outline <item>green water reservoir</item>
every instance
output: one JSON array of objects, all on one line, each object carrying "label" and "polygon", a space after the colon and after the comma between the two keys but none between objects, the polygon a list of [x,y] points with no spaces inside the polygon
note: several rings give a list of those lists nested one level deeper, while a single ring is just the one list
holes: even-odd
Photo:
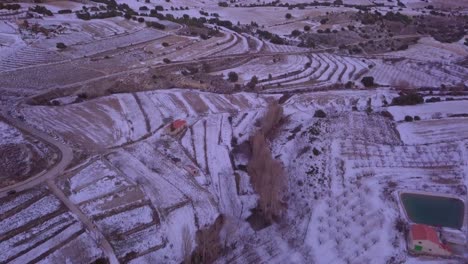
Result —
[{"label": "green water reservoir", "polygon": [[448,227],[457,229],[461,229],[463,225],[464,211],[464,203],[459,199],[447,197],[427,195],[411,193],[402,193],[400,197],[405,208],[406,213],[412,222],[434,226]]}]

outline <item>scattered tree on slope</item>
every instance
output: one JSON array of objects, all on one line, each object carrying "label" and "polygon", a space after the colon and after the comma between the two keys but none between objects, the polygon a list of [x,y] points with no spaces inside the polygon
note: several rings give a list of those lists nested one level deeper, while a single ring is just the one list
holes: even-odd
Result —
[{"label": "scattered tree on slope", "polygon": [[283,196],[285,192],[286,186],[285,174],[279,161],[275,160],[272,156],[266,137],[280,120],[282,115],[282,107],[277,103],[273,103],[269,108],[262,122],[262,127],[251,137],[250,142],[252,151],[252,155],[247,167],[247,170],[251,178],[251,182],[254,189],[259,195],[258,207],[261,211],[265,220],[271,222],[281,216],[285,208],[283,200]]}]

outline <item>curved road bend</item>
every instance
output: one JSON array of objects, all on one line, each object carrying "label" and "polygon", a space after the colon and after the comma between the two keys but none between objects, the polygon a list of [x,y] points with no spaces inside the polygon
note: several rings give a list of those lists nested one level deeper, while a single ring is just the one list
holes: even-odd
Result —
[{"label": "curved road bend", "polygon": [[0,111],[4,120],[11,125],[16,128],[30,135],[49,144],[55,148],[58,153],[59,157],[59,161],[46,171],[33,176],[23,181],[0,189],[0,198],[6,195],[8,191],[14,190],[18,192],[31,188],[47,180],[47,179],[51,179],[57,176],[64,171],[73,158],[73,154],[72,149],[68,146],[58,141],[47,134],[23,123],[20,121],[16,120],[8,115],[4,109]]},{"label": "curved road bend", "polygon": [[0,111],[2,119],[14,127],[39,139],[52,145],[58,153],[59,157],[59,161],[45,172],[42,172],[23,181],[0,189],[0,198],[7,195],[8,191],[14,190],[18,192],[28,189],[45,182],[52,193],[60,199],[71,212],[76,215],[83,224],[89,231],[91,233],[92,237],[105,253],[111,264],[115,264],[119,263],[117,258],[111,245],[102,234],[96,225],[85,215],[81,211],[76,205],[72,203],[60,189],[54,184],[53,179],[63,172],[73,159],[73,153],[70,147],[58,141],[47,134],[10,117],[4,109]]}]

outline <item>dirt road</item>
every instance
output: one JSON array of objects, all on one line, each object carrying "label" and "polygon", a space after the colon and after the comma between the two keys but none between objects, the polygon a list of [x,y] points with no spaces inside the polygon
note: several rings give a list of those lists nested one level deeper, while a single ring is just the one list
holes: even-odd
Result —
[{"label": "dirt road", "polygon": [[90,233],[92,237],[98,245],[101,248],[111,264],[118,264],[119,262],[117,258],[111,245],[104,236],[93,221],[86,216],[78,207],[78,206],[72,203],[66,196],[54,183],[52,179],[47,179],[47,185],[52,193],[61,200],[70,211],[77,216]]},{"label": "dirt road", "polygon": [[47,134],[12,118],[8,115],[4,109],[0,111],[0,112],[5,121],[11,125],[25,133],[29,134],[38,139],[49,144],[55,149],[59,156],[58,158],[58,162],[46,171],[33,176],[24,181],[0,189],[0,197],[6,196],[8,192],[13,190],[17,192],[27,189],[31,188],[49,179],[52,179],[57,176],[64,171],[73,158],[73,154],[72,149],[68,146],[58,141]]}]

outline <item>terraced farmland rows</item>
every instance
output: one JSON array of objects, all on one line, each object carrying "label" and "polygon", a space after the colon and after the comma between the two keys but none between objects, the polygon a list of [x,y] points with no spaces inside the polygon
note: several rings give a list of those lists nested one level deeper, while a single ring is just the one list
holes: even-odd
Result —
[{"label": "terraced farmland rows", "polygon": [[[359,59],[355,58],[322,53],[312,54],[309,58],[310,67],[303,67],[301,70],[290,75],[285,75],[280,78],[274,78],[272,81],[260,82],[268,88],[276,87],[279,85],[292,88],[302,84],[306,84],[312,81],[322,84],[345,83],[357,78],[356,76],[362,72],[366,67]],[[273,87],[268,87],[273,85]]]},{"label": "terraced farmland rows", "polygon": [[[117,173],[114,169],[101,160],[97,160],[81,171],[68,178],[60,180],[64,192],[68,194],[71,201],[78,206],[84,212],[86,216],[93,220],[107,240],[114,246],[116,256],[122,261],[128,261],[138,256],[140,252],[145,252],[152,247],[160,247],[163,243],[161,238],[157,239],[159,235],[157,226],[160,224],[160,219],[158,214],[149,200],[145,196],[140,188]],[[136,243],[132,244],[127,244],[129,240],[134,240],[141,239],[146,242],[145,245]],[[141,246],[136,249],[136,245]]]},{"label": "terraced farmland rows", "polygon": [[43,64],[56,62],[64,60],[64,57],[56,52],[47,50],[42,48],[37,48],[32,46],[28,46],[22,48],[18,50],[6,57],[0,60],[0,72],[5,71],[12,70],[24,67]]},{"label": "terraced farmland rows", "polygon": [[[0,213],[1,217],[0,246],[1,251],[0,258],[0,262],[17,263],[42,262],[55,261],[59,262],[68,258],[80,259],[87,262],[91,262],[103,256],[102,252],[93,241],[93,240],[80,223],[71,215],[60,201],[44,188],[40,187],[35,188],[12,196],[4,197],[1,202],[2,206]],[[76,251],[77,247],[81,250]]]},{"label": "terraced farmland rows", "polygon": [[249,45],[247,39],[244,35],[233,32],[229,32],[236,38],[236,42],[232,44],[234,45],[228,47],[221,51],[213,54],[211,55],[217,55],[224,56],[222,55],[240,54],[244,54],[249,52]]}]

